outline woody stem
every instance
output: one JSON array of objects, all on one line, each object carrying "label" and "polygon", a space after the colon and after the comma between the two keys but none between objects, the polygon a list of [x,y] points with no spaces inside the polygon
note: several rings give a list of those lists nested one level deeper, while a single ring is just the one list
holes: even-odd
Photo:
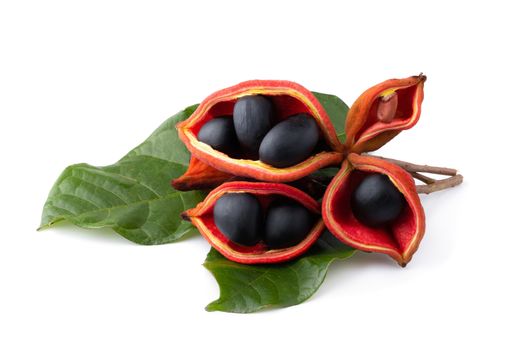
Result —
[{"label": "woody stem", "polygon": [[435,183],[436,180],[434,179],[419,173],[415,172],[411,172],[411,175],[415,178],[427,184]]},{"label": "woody stem", "polygon": [[457,170],[451,168],[432,166],[415,164],[404,161],[383,157],[372,155],[374,157],[388,161],[397,165],[409,172],[420,172],[436,174],[442,175],[453,176],[457,174]]},{"label": "woody stem", "polygon": [[[399,166],[411,174],[416,179],[422,181],[425,185],[417,185],[416,188],[418,193],[427,194],[457,186],[463,182],[463,176],[459,174],[457,170],[451,168],[432,166],[415,164],[404,161],[383,157],[372,155],[371,156],[390,162]],[[420,173],[427,173],[450,176],[444,179],[434,179]]]},{"label": "woody stem", "polygon": [[440,180],[436,180],[432,183],[423,185],[416,185],[416,189],[418,193],[428,194],[449,188],[457,186],[463,182],[463,176],[459,174],[452,176],[445,179]]}]

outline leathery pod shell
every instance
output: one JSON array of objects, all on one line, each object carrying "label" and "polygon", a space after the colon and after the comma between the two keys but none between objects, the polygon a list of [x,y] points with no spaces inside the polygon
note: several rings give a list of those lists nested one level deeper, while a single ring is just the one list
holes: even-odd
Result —
[{"label": "leathery pod shell", "polygon": [[[321,215],[321,209],[319,203],[309,196],[296,188],[284,184],[276,183],[235,181],[225,183],[211,191],[205,199],[194,208],[182,213],[183,219],[190,220],[208,242],[224,256],[230,260],[244,264],[275,263],[288,261],[304,253],[319,237],[325,227]],[[214,221],[214,208],[217,202],[223,195],[232,194],[249,194],[256,197],[264,208],[268,208],[276,200],[284,198],[299,203],[310,212],[314,219],[310,229],[306,236],[298,243],[285,248],[270,248],[263,241],[251,246],[244,246],[231,241],[228,237],[221,232]]]},{"label": "leathery pod shell", "polygon": [[403,130],[413,127],[419,119],[423,97],[423,90],[426,76],[422,75],[401,79],[393,79],[387,80],[368,89],[356,100],[347,113],[345,128],[347,137],[345,147],[352,153],[361,153],[376,150],[388,142]]},{"label": "leathery pod shell", "polygon": [[197,158],[191,157],[187,171],[181,176],[172,180],[171,185],[177,190],[182,191],[186,191],[198,189],[206,189],[215,187],[225,182],[234,180],[237,178],[235,175],[223,172],[216,169],[201,161]]},{"label": "leathery pod shell", "polygon": [[[289,81],[273,80],[251,80],[219,91],[206,98],[189,118],[177,125],[179,137],[194,157],[220,171],[240,177],[254,178],[261,181],[274,182],[289,182],[302,178],[319,169],[332,165],[339,164],[343,158],[343,145],[339,142],[337,135],[328,115],[313,93],[298,84]],[[271,101],[275,112],[275,122],[278,123],[293,115],[304,113],[311,115],[318,127],[319,137],[324,145],[306,159],[297,164],[284,168],[276,167],[259,160],[234,158],[224,153],[214,149],[205,143],[198,140],[197,136],[202,126],[212,119],[221,116],[233,114],[235,103],[245,96],[262,96]]]},{"label": "leathery pod shell", "polygon": [[[425,226],[425,215],[412,176],[407,172],[398,166],[381,159],[370,156],[363,156],[355,154],[350,154],[327,188],[323,201],[322,208],[324,222],[330,231],[343,242],[355,248],[360,250],[387,254],[397,261],[401,266],[405,266],[411,259],[417,249],[424,234]],[[395,219],[381,225],[367,224],[366,218],[357,218],[352,208],[352,196],[363,180],[372,174],[384,174],[403,196],[406,203],[402,207],[401,213]]]}]

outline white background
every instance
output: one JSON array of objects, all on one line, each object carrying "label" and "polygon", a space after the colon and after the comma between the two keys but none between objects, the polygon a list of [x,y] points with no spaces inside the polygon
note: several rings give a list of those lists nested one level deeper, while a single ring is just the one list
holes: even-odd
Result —
[{"label": "white background", "polygon": [[[0,237],[0,349],[161,349],[209,347],[234,349],[303,348],[406,349],[484,348],[523,349],[525,244],[523,171],[524,105],[524,19],[517,1],[477,2],[370,1],[355,5],[326,1],[278,1],[228,3],[224,1],[146,2],[1,1],[0,9],[1,222]],[[422,72],[428,75],[421,122],[380,150],[379,154],[415,162],[459,168],[467,180],[461,187],[422,198],[428,217],[427,234],[409,266],[403,270],[383,255],[362,253],[331,268],[323,286],[314,297],[299,306],[247,315],[204,312],[204,306],[219,295],[213,277],[201,265],[209,248],[202,238],[194,237],[175,244],[147,247],[130,243],[109,230],[87,231],[66,225],[36,233],[45,196],[64,167],[80,161],[102,166],[114,162],[145,138],[168,117],[218,89],[252,78],[294,80],[313,90],[336,94],[349,104],[368,87],[389,78],[410,76]]]}]

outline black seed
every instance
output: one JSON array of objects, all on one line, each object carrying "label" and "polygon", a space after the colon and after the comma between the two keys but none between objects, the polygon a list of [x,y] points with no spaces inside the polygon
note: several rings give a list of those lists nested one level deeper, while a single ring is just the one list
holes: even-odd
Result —
[{"label": "black seed", "polygon": [[262,236],[263,216],[261,205],[255,196],[245,193],[227,193],[220,197],[215,204],[213,212],[215,225],[231,241],[241,245],[250,246],[254,245],[260,241]]},{"label": "black seed", "polygon": [[314,222],[313,215],[303,206],[296,201],[280,199],[271,203],[267,212],[264,240],[268,247],[273,249],[290,247],[295,245],[304,240],[312,228]]},{"label": "black seed", "polygon": [[267,133],[262,142],[259,151],[259,159],[265,163],[280,168],[288,167],[297,164],[306,159],[311,155],[319,139],[319,129],[313,117],[307,114],[296,114],[277,124]]},{"label": "black seed", "polygon": [[351,197],[351,204],[352,210],[356,218],[365,225],[373,227],[381,226],[393,221],[401,214],[406,202],[404,197],[386,175],[382,174],[372,174],[366,176],[355,189]]},{"label": "black seed", "polygon": [[260,143],[271,127],[274,117],[274,110],[272,102],[266,97],[259,95],[241,97],[234,105],[233,120],[236,134],[240,144],[245,152],[247,157],[253,159],[257,159]]},{"label": "black seed", "polygon": [[197,137],[198,140],[209,145],[214,149],[230,155],[237,151],[238,143],[234,127],[233,118],[230,116],[223,116],[212,119],[203,125],[199,131]]}]

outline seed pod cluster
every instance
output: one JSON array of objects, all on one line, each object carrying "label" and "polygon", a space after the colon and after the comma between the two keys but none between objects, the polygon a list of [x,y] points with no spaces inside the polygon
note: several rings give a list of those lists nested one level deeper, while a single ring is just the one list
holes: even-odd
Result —
[{"label": "seed pod cluster", "polygon": [[[425,219],[412,175],[393,163],[360,153],[378,149],[402,131],[416,125],[420,115],[425,77],[421,75],[402,79],[388,80],[365,91],[348,110],[345,126],[345,142],[340,142],[328,114],[314,94],[298,84],[285,81],[249,81],[217,92],[206,99],[189,118],[178,125],[179,136],[191,152],[192,158],[188,172],[173,183],[177,189],[198,188],[199,178],[203,184],[228,181],[232,178],[252,178],[255,182],[238,181],[227,182],[214,189],[201,204],[185,213],[184,217],[191,221],[214,247],[229,259],[244,263],[271,263],[287,261],[303,253],[316,239],[325,225],[339,240],[358,249],[388,254],[403,266],[410,260],[423,236]],[[328,166],[340,166],[339,171],[330,182],[323,196],[321,206],[304,192],[283,183],[303,179],[315,171]]]}]

